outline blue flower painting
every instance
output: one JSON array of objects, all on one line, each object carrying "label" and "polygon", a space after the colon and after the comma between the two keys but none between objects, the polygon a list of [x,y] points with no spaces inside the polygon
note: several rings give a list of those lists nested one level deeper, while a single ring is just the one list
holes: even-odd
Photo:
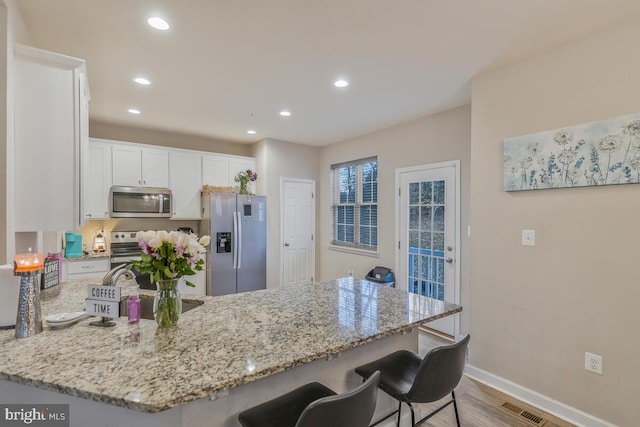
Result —
[{"label": "blue flower painting", "polygon": [[517,137],[504,140],[504,191],[512,191],[632,183],[640,183],[640,113],[621,117]]}]

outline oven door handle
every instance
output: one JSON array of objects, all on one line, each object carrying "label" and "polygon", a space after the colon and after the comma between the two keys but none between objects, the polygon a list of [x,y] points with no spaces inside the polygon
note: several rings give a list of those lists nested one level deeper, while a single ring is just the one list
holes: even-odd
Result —
[{"label": "oven door handle", "polygon": [[129,256],[111,257],[110,260],[111,263],[127,263],[131,261],[132,260],[139,260],[142,258],[138,255],[134,255],[136,256]]}]

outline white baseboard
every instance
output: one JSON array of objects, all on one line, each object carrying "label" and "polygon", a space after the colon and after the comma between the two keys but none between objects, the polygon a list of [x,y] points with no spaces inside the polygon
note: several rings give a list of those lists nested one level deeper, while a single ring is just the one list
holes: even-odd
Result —
[{"label": "white baseboard", "polygon": [[517,384],[513,382],[478,368],[471,365],[467,365],[465,371],[466,376],[489,386],[519,400],[542,410],[559,418],[578,426],[591,427],[616,427],[615,425],[587,413]]}]

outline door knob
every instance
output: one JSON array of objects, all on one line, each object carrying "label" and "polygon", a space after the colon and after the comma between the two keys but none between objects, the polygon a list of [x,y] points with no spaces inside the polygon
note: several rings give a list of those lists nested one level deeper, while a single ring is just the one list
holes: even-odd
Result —
[{"label": "door knob", "polygon": [[290,244],[288,243],[284,243],[285,248],[286,247],[290,246]]},{"label": "door knob", "polygon": [[446,262],[450,264],[453,263],[453,258],[449,257],[445,259]]}]

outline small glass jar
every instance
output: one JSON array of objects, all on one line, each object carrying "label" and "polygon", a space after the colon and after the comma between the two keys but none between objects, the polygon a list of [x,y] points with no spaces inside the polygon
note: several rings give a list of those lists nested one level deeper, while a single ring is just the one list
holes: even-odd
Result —
[{"label": "small glass jar", "polygon": [[138,323],[140,319],[140,299],[139,295],[138,286],[134,286],[131,291],[129,297],[127,301],[128,323],[131,324]]}]

